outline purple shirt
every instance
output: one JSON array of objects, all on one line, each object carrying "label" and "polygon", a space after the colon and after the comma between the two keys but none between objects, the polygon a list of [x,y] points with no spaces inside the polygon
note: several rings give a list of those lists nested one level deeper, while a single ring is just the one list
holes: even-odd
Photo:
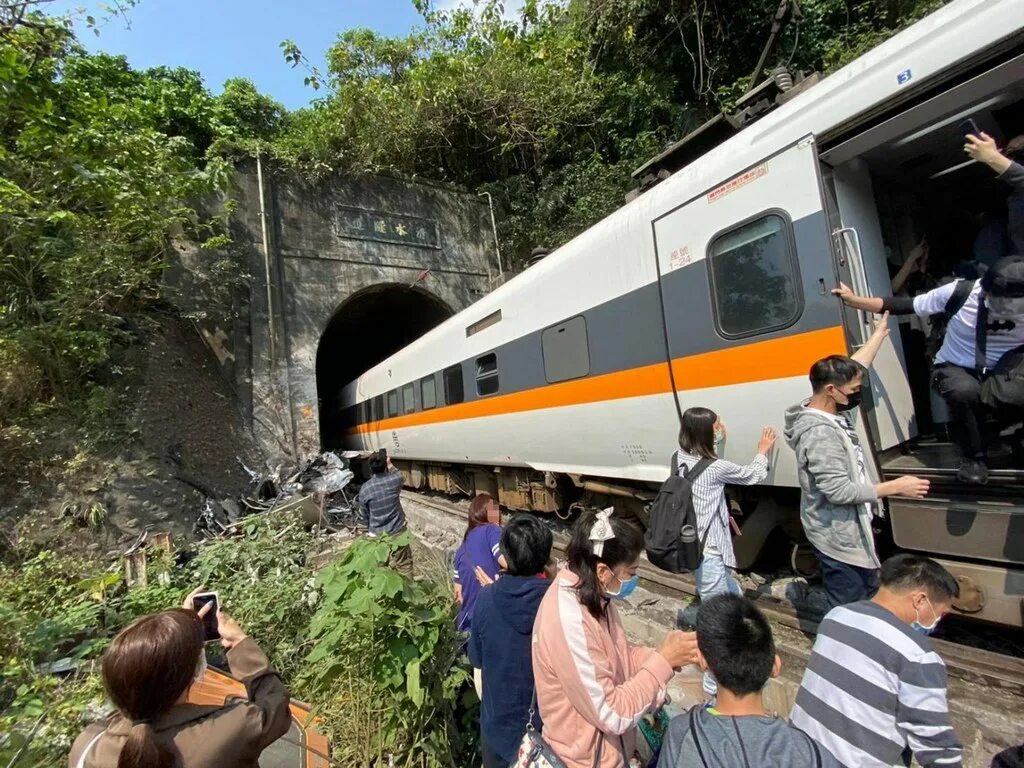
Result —
[{"label": "purple shirt", "polygon": [[495,524],[488,524],[473,529],[455,553],[453,579],[455,583],[461,585],[463,601],[457,617],[457,627],[463,631],[470,631],[476,598],[481,588],[474,571],[477,565],[493,580],[501,569],[498,562],[501,527]]}]

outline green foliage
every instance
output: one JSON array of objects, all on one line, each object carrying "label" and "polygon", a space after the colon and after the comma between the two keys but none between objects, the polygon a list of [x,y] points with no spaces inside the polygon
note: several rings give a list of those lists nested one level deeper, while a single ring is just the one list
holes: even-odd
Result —
[{"label": "green foliage", "polygon": [[[44,720],[16,766],[52,766],[64,761],[73,739],[82,728],[85,709],[100,698],[102,689],[93,665],[116,630],[137,616],[178,603],[181,590],[157,584],[130,592],[124,589],[120,570],[74,555],[43,552],[22,564],[0,567],[0,647],[4,648],[0,670],[0,732],[14,735],[11,742],[0,746],[0,760],[7,764],[40,716]],[[62,678],[50,673],[49,665],[67,658],[76,671]],[[152,575],[169,572],[170,564],[165,558],[155,558],[149,569]]]},{"label": "green foliage", "polygon": [[[467,712],[462,696],[468,678],[459,637],[454,628],[454,609],[448,584],[410,581],[386,567],[390,552],[409,541],[408,534],[392,539],[368,539],[355,542],[338,562],[316,576],[305,560],[316,544],[314,537],[287,515],[270,514],[246,520],[238,537],[201,543],[192,559],[180,566],[163,552],[149,553],[147,586],[128,590],[119,564],[45,551],[21,563],[0,566],[0,733],[11,734],[11,742],[0,742],[0,762],[6,765],[42,715],[41,725],[16,766],[54,766],[64,761],[73,739],[104,707],[97,661],[115,633],[137,617],[178,605],[187,591],[200,584],[219,592],[223,607],[256,639],[297,696],[313,703],[332,739],[332,747],[338,764],[387,765],[387,756],[394,753],[399,765],[449,766],[466,764],[464,750],[475,740],[476,730],[455,727],[456,715]],[[49,671],[49,664],[68,658],[77,670],[63,679]]]},{"label": "green foliage", "polygon": [[240,277],[237,265],[210,249],[229,245],[219,221],[205,221],[193,206],[226,185],[231,167],[222,155],[237,148],[246,151],[276,135],[285,111],[244,79],[228,80],[221,95],[213,98],[196,72],[181,68],[130,69],[125,57],[86,53],[76,42],[66,22],[30,13],[22,23],[5,30],[0,17],[0,363],[0,419],[11,419],[36,402],[66,402],[108,360],[115,346],[132,342],[131,319],[160,301],[160,281],[168,264],[170,234],[184,235],[207,245],[209,284],[229,287]]},{"label": "green foliage", "polygon": [[285,679],[296,679],[302,661],[306,627],[319,600],[313,572],[306,564],[306,556],[313,543],[312,538],[293,517],[270,514],[244,520],[240,537],[206,542],[200,548],[199,556],[189,564],[188,584],[204,585],[217,590],[225,608],[261,645]]},{"label": "green foliage", "polygon": [[[567,3],[526,2],[519,19],[504,19],[500,1],[484,0],[471,10],[432,11],[426,1],[416,5],[424,14],[424,27],[402,38],[385,37],[367,29],[345,30],[327,53],[327,76],[313,72],[294,41],[281,44],[287,62],[310,70],[309,82],[329,85],[329,96],[288,117],[273,149],[280,159],[309,171],[390,172],[450,181],[474,189],[487,189],[502,205],[501,237],[504,251],[520,261],[537,245],[559,246],[622,204],[624,192],[635,185],[629,175],[643,161],[742,95],[767,38],[779,0],[572,0]],[[787,28],[766,65],[769,69],[779,64],[830,72],[942,4],[943,0],[804,0],[802,21]]]},{"label": "green foliage", "polygon": [[453,604],[445,584],[409,581],[386,567],[391,553],[412,541],[408,532],[395,537],[358,539],[338,562],[328,567],[316,578],[324,598],[310,625],[309,638],[313,647],[304,662],[305,672],[299,688],[310,698],[322,702],[326,723],[333,736],[334,758],[342,765],[384,764],[389,753],[399,756],[398,765],[448,765],[457,753],[466,737],[455,726],[461,694],[469,678],[466,668],[457,663],[462,656],[462,639],[455,629]]},{"label": "green foliage", "polygon": [[197,76],[184,70],[157,69],[145,74],[131,71],[122,57],[84,54],[63,25],[51,24],[0,37],[0,185],[5,191],[0,197],[0,349],[23,364],[36,391],[0,389],[0,412],[9,411],[25,401],[70,393],[109,356],[112,345],[128,339],[123,319],[156,299],[170,229],[191,226],[196,216],[188,203],[226,181],[226,167],[221,161],[198,162],[210,141],[210,100]]}]

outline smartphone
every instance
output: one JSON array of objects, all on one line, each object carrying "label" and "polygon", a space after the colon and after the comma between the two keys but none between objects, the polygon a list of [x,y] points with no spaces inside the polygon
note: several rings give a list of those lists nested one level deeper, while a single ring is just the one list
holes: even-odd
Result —
[{"label": "smartphone", "polygon": [[980,136],[981,130],[973,119],[969,118],[960,124],[960,130],[965,140],[968,135]]},{"label": "smartphone", "polygon": [[202,617],[204,633],[204,641],[207,642],[215,640],[219,640],[221,636],[219,632],[217,613],[220,609],[218,592],[207,592],[194,595],[192,603],[194,611],[198,612],[206,605],[212,603],[212,607],[206,615]]}]

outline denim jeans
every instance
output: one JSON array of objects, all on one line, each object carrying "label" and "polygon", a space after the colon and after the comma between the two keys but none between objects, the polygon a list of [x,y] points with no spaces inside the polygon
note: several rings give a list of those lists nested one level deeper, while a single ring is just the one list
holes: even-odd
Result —
[{"label": "denim jeans", "polygon": [[837,606],[870,599],[878,589],[878,571],[874,569],[867,569],[838,561],[815,549],[814,552],[819,561],[829,610]]},{"label": "denim jeans", "polygon": [[[705,554],[701,564],[694,573],[699,598],[703,601],[717,594],[728,593],[742,595],[742,590],[728,567],[726,567],[721,554]],[[717,684],[710,671],[705,671],[703,678],[703,689],[705,693],[712,697],[717,694]]]}]

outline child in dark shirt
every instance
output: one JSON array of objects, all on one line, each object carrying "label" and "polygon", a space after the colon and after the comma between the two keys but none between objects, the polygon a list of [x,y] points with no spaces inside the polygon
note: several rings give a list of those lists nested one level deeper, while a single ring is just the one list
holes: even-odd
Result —
[{"label": "child in dark shirt", "polygon": [[805,734],[785,721],[768,715],[764,710],[761,693],[769,678],[779,675],[781,661],[776,654],[770,626],[761,612],[746,598],[731,594],[719,594],[702,603],[697,616],[697,637],[700,665],[713,673],[719,687],[715,708],[696,708],[672,721],[665,737],[657,768],[820,768],[833,768],[838,766],[831,754],[821,748]]}]

